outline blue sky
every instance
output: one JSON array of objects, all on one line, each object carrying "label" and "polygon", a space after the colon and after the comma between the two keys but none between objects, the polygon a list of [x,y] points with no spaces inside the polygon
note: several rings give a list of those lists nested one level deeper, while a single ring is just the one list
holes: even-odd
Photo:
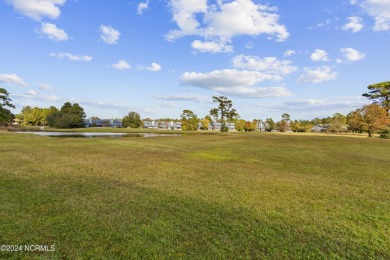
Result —
[{"label": "blue sky", "polygon": [[88,116],[98,116],[102,118],[122,117],[130,111],[138,111],[142,117],[159,118],[165,117],[178,118],[184,109],[190,109],[200,117],[204,117],[216,105],[212,103],[212,95],[224,95],[231,99],[241,117],[248,120],[272,117],[278,121],[283,113],[288,112],[293,119],[307,119],[330,116],[337,112],[345,114],[369,102],[361,96],[370,84],[389,80],[390,64],[390,0],[310,0],[288,1],[226,0],[209,1],[203,0],[115,0],[88,1],[84,0],[0,0],[0,36],[0,87],[7,89],[11,94],[17,113],[26,105],[44,107],[53,105],[59,107],[66,101],[77,102],[83,106]]}]

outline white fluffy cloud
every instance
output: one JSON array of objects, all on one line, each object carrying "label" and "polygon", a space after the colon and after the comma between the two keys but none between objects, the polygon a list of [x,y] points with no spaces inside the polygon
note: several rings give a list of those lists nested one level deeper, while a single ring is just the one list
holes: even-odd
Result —
[{"label": "white fluffy cloud", "polygon": [[271,80],[275,78],[271,75],[267,74],[256,71],[252,71],[232,69],[226,69],[222,70],[216,70],[208,73],[186,72],[182,75],[181,80],[182,84],[196,86],[201,88],[210,89],[225,88],[232,87],[247,86],[251,86],[255,84],[267,80]]},{"label": "white fluffy cloud", "polygon": [[111,65],[113,66],[112,67],[118,70],[124,70],[129,69],[131,68],[130,64],[126,63],[128,62],[124,60],[120,60],[116,63]]},{"label": "white fluffy cloud", "polygon": [[331,68],[328,66],[321,66],[323,67],[315,68],[306,68],[304,69],[304,73],[299,77],[298,82],[305,83],[311,83],[316,84],[320,83],[324,81],[335,80],[337,77],[337,73],[333,72]]},{"label": "white fluffy cloud", "polygon": [[340,50],[343,56],[347,61],[351,61],[354,62],[365,58],[366,54],[362,53],[355,49],[351,48],[342,48]]},{"label": "white fluffy cloud", "polygon": [[366,12],[371,16],[375,18],[375,22],[374,29],[376,31],[386,31],[390,30],[390,1],[388,0],[368,0],[363,3],[363,7]]},{"label": "white fluffy cloud", "polygon": [[146,67],[142,66],[143,65],[138,65],[137,68],[139,70],[146,70],[154,72],[160,71],[162,68],[162,66],[157,63],[153,62],[150,66]]},{"label": "white fluffy cloud", "polygon": [[256,84],[268,80],[274,80],[275,76],[257,71],[253,71],[232,69],[226,69],[224,70],[217,70],[207,73],[186,72],[182,74],[181,81],[182,84],[216,91],[221,94],[232,95],[240,97],[251,98],[278,97],[292,95],[285,87],[268,87],[262,88],[253,86]]},{"label": "white fluffy cloud", "polygon": [[91,56],[83,55],[76,55],[69,53],[50,53],[49,55],[52,57],[60,59],[62,59],[66,58],[71,61],[82,61],[87,62],[92,61],[93,58]]},{"label": "white fluffy cloud", "polygon": [[53,19],[59,18],[61,12],[59,6],[63,5],[67,0],[7,0],[7,2],[11,4],[17,12],[36,20],[40,20],[43,17],[47,17]]},{"label": "white fluffy cloud", "polygon": [[0,83],[13,84],[15,84],[21,86],[27,86],[27,83],[20,77],[15,74],[0,74]]},{"label": "white fluffy cloud", "polygon": [[268,57],[260,58],[256,56],[237,55],[232,59],[232,63],[234,67],[242,69],[251,70],[261,71],[271,76],[272,74],[273,80],[282,80],[282,75],[290,74],[291,73],[297,71],[297,68],[291,65],[291,61],[285,60],[280,60],[275,57]]},{"label": "white fluffy cloud", "polygon": [[356,16],[352,16],[347,18],[348,22],[348,23],[344,25],[341,29],[344,30],[351,30],[353,33],[361,31],[364,26],[362,19],[362,18]]},{"label": "white fluffy cloud", "polygon": [[149,5],[149,1],[145,1],[147,2],[142,2],[138,4],[137,9],[137,14],[142,15],[144,11],[148,9]]},{"label": "white fluffy cloud", "polygon": [[101,36],[100,36],[103,41],[109,44],[117,44],[118,41],[121,34],[120,32],[112,27],[104,25],[101,25],[100,28]]},{"label": "white fluffy cloud", "polygon": [[69,39],[67,33],[63,30],[58,28],[55,24],[47,23],[42,23],[40,28],[39,33],[44,35],[48,38],[55,41],[65,41]]},{"label": "white fluffy cloud", "polygon": [[150,66],[145,69],[153,72],[155,72],[160,71],[162,67],[160,67],[162,66],[156,63],[154,61]]},{"label": "white fluffy cloud", "polygon": [[311,60],[316,61],[329,61],[328,55],[327,52],[321,49],[316,49],[311,55]]},{"label": "white fluffy cloud", "polygon": [[233,50],[233,46],[229,45],[225,42],[217,41],[209,41],[203,42],[199,40],[195,40],[191,45],[192,48],[200,52],[209,52],[213,53],[226,52],[232,52]]},{"label": "white fluffy cloud", "polygon": [[390,29],[390,1],[388,0],[352,0],[349,4],[355,5],[359,5],[365,13],[374,18],[375,22],[374,27],[373,26],[374,31],[389,31]]},{"label": "white fluffy cloud", "polygon": [[[278,23],[279,17],[275,12],[277,8],[264,5],[256,4],[251,0],[237,0],[229,2],[219,1],[213,5],[208,5],[207,0],[169,0],[173,15],[173,20],[177,23],[178,29],[169,31],[165,38],[168,40],[174,40],[184,36],[193,35],[203,37],[209,42],[211,38],[215,42],[229,42],[234,36],[246,35],[255,36],[265,34],[276,37],[277,41],[283,41],[287,39],[289,34],[285,26]],[[207,47],[203,47],[204,52],[208,49],[215,52],[216,48]],[[221,51],[227,51],[222,48]]]},{"label": "white fluffy cloud", "polygon": [[285,57],[289,57],[296,54],[297,53],[293,50],[289,50],[291,49],[287,50],[286,50],[284,54]]}]

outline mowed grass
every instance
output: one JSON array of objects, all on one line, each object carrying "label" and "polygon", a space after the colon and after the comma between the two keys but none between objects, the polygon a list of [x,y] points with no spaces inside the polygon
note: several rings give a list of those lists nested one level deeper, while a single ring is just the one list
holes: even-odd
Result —
[{"label": "mowed grass", "polygon": [[240,258],[315,258],[390,259],[390,142],[386,140],[343,137],[249,133],[230,133],[226,135],[191,135],[179,137],[137,138],[55,138],[0,132],[0,244],[25,245],[55,245],[55,252],[0,252],[0,258],[82,258],[86,259],[179,258],[235,259]]}]

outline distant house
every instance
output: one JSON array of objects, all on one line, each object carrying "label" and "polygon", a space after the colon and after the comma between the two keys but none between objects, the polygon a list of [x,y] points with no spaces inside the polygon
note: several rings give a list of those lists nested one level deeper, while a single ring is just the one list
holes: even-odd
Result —
[{"label": "distant house", "polygon": [[154,123],[156,122],[154,121],[143,121],[143,128],[152,129],[157,129],[158,127],[158,125]]},{"label": "distant house", "polygon": [[152,129],[167,129],[180,130],[182,129],[181,122],[177,122],[171,121],[172,122],[160,121],[156,121],[152,120],[154,121],[143,121],[143,128]]},{"label": "distant house", "polygon": [[328,124],[316,124],[311,130],[311,132],[333,132],[337,133],[342,132],[347,132],[348,130],[348,126],[346,125]]},{"label": "distant house", "polygon": [[88,127],[111,127],[118,128],[122,127],[122,120],[118,119],[94,119],[96,120],[91,119],[87,119],[85,122],[85,126]]},{"label": "distant house", "polygon": [[266,132],[269,127],[269,124],[265,122],[261,121],[259,121],[257,127],[258,130],[262,132]]},{"label": "distant house", "polygon": [[311,130],[311,132],[318,132],[316,133],[324,132],[328,132],[329,130],[330,124],[316,124]]},{"label": "distant house", "polygon": [[[209,130],[215,130],[220,131],[221,129],[222,123],[211,123],[209,127]],[[235,124],[233,123],[226,123],[226,127],[227,125],[229,129],[229,131],[234,131],[235,129]]]}]

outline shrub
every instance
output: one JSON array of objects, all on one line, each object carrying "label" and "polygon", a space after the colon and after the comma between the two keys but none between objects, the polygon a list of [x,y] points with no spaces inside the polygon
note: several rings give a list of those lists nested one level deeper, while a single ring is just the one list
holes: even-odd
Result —
[{"label": "shrub", "polygon": [[390,128],[383,130],[380,132],[380,138],[385,139],[390,139]]}]

